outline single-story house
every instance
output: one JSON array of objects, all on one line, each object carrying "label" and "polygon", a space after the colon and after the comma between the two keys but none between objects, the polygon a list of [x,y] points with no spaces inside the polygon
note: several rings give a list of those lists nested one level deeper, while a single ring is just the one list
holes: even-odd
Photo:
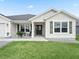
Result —
[{"label": "single-story house", "polygon": [[47,38],[51,38],[64,39],[71,40],[75,40],[76,36],[76,20],[78,20],[78,18],[74,16],[67,12],[63,11],[55,10],[56,9],[51,9],[41,14],[36,16],[36,15],[29,14],[23,15],[19,15],[9,16],[5,16],[1,14],[0,15],[0,37],[17,37],[16,33],[20,31],[23,32],[27,33],[26,34],[26,35],[23,36],[26,37],[28,36],[27,34],[30,34],[28,35],[33,38],[38,36],[42,37],[40,36]]}]

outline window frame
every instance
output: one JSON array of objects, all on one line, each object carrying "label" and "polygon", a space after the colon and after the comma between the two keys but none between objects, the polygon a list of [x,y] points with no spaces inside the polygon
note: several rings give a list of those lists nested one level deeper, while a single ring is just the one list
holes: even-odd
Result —
[{"label": "window frame", "polygon": [[[65,22],[61,22],[61,31],[62,33],[68,33],[68,22],[64,21]],[[67,31],[65,32],[63,30],[63,28],[66,28]],[[63,24],[66,23],[66,27],[63,27]]]},{"label": "window frame", "polygon": [[26,25],[25,32],[30,32],[29,27],[29,25]]},{"label": "window frame", "polygon": [[20,28],[18,27],[21,25],[17,24],[17,31],[18,33]]},{"label": "window frame", "polygon": [[[68,26],[68,21],[60,21],[62,22],[58,21],[54,21],[54,33],[56,33],[60,34],[58,33],[63,34],[67,34],[68,32],[69,26],[68,28],[69,24]],[[60,32],[55,32],[55,23],[58,22],[60,23]],[[63,22],[67,22],[67,25],[66,29],[67,27],[67,32],[62,32],[62,27],[63,29],[62,24]]]},{"label": "window frame", "polygon": [[[61,22],[54,22],[54,33],[60,33],[61,31]],[[55,28],[55,23],[59,23],[60,25],[59,26],[59,30],[60,28],[59,32],[57,32],[55,31],[56,27]]]},{"label": "window frame", "polygon": [[23,25],[21,25],[21,29],[20,30],[21,32],[25,32],[25,29]]}]

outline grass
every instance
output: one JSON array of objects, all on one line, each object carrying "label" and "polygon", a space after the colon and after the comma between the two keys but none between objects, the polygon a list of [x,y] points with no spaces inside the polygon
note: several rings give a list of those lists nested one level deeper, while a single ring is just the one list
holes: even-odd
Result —
[{"label": "grass", "polygon": [[78,40],[79,42],[79,35],[76,35],[76,40]]},{"label": "grass", "polygon": [[13,42],[2,48],[0,48],[0,59],[79,59],[79,44],[72,44],[66,43],[52,42],[25,42],[21,41],[23,42],[17,41],[19,42]]}]

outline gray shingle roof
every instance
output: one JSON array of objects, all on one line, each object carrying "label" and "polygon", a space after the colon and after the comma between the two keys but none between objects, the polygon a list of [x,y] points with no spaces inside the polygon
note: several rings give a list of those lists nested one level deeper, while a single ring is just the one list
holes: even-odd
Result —
[{"label": "gray shingle roof", "polygon": [[35,15],[30,14],[27,14],[23,15],[18,15],[10,16],[6,16],[10,19],[15,20],[27,20],[35,16]]}]

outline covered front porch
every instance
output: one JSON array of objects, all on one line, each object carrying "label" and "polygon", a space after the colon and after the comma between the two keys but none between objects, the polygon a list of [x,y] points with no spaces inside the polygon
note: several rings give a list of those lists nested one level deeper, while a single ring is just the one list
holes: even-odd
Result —
[{"label": "covered front porch", "polygon": [[[31,38],[36,37],[45,37],[45,22],[34,22],[28,23],[30,22],[26,23],[16,23],[16,33],[19,32],[24,32],[26,34],[22,36],[24,37],[22,38],[26,37],[25,38],[29,37],[33,37]],[[17,34],[16,36],[18,37]]]},{"label": "covered front porch", "polygon": [[41,37],[39,36],[44,37],[45,37],[45,22],[32,22],[32,34],[31,34],[33,39],[33,37],[39,37]]},{"label": "covered front porch", "polygon": [[14,38],[19,38],[21,36],[17,35],[17,33],[21,33],[21,32],[25,33],[22,37],[24,38],[31,37],[31,33],[32,29],[31,31],[32,25],[26,21],[16,20],[12,23],[11,28],[12,26],[11,31],[11,37]]}]

